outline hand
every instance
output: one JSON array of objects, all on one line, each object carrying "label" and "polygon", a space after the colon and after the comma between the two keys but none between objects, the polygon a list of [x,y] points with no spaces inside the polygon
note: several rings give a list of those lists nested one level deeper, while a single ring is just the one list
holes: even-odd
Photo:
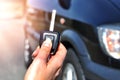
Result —
[{"label": "hand", "polygon": [[25,76],[24,80],[54,80],[57,75],[58,75],[63,63],[64,59],[66,55],[66,49],[62,44],[61,42],[58,48],[58,50],[55,55],[51,56],[52,57],[48,59],[49,55],[50,55],[50,51],[52,44],[50,39],[46,39],[46,41],[44,41],[40,49],[39,47],[34,51],[33,56],[35,57],[32,63],[28,69],[25,75]]}]

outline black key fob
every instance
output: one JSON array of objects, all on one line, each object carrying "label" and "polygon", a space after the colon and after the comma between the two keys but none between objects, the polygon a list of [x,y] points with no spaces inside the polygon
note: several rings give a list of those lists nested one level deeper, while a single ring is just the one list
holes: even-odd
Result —
[{"label": "black key fob", "polygon": [[59,32],[45,31],[46,32],[42,32],[40,35],[40,39],[39,44],[41,46],[43,42],[44,41],[48,38],[51,39],[52,43],[52,45],[51,52],[50,52],[53,56],[55,54],[58,48],[60,41],[60,33]]},{"label": "black key fob", "polygon": [[51,17],[51,23],[49,29],[49,31],[42,32],[40,35],[40,39],[39,44],[41,46],[43,42],[44,41],[48,38],[51,39],[52,43],[52,45],[51,52],[50,52],[53,56],[55,54],[58,48],[60,40],[60,33],[58,32],[54,32],[54,24],[55,20],[56,10],[53,10],[52,13],[52,17],[51,15],[52,19]]}]

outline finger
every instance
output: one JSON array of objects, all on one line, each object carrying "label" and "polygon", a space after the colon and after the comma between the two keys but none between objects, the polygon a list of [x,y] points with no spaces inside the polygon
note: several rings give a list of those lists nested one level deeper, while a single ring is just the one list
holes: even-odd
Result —
[{"label": "finger", "polygon": [[34,52],[33,51],[32,57],[34,58],[38,55],[40,47],[38,46]]},{"label": "finger", "polygon": [[59,68],[56,73],[55,76],[55,78],[60,74],[61,70],[61,68]]},{"label": "finger", "polygon": [[59,68],[53,77],[52,80],[56,80],[56,77],[60,74],[61,70],[61,67],[60,70]]},{"label": "finger", "polygon": [[47,61],[48,60],[48,56],[49,56],[52,45],[51,39],[47,38],[43,43],[39,52],[38,56],[37,56],[40,60]]},{"label": "finger", "polygon": [[38,74],[40,68],[43,69],[41,68],[45,66],[41,66],[41,63],[39,59],[35,58],[30,66],[27,71],[25,75],[25,80],[34,80],[38,77],[36,77]]},{"label": "finger", "polygon": [[67,51],[63,44],[61,43],[58,48],[58,52],[57,50],[55,57],[54,55],[52,60],[51,58],[52,62],[51,64],[52,64],[57,61],[58,65],[59,63],[58,67],[60,65],[61,66],[63,62],[66,55]]},{"label": "finger", "polygon": [[60,68],[61,68],[62,65],[65,57],[66,56],[66,52],[67,52],[66,48],[60,43],[60,46],[59,44],[58,50],[54,56],[52,56],[48,63],[48,69],[52,72],[56,73],[56,71]]}]

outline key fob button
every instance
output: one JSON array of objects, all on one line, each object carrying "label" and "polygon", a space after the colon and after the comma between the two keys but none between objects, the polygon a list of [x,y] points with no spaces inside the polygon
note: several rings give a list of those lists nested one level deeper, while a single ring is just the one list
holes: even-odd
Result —
[{"label": "key fob button", "polygon": [[49,35],[45,35],[45,41],[47,38],[51,39],[52,43],[54,42],[54,36]]}]

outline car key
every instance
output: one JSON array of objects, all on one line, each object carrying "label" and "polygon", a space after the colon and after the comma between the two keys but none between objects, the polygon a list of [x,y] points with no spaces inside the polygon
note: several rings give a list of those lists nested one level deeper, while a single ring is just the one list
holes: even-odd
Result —
[{"label": "car key", "polygon": [[52,47],[50,52],[53,56],[55,54],[58,48],[60,40],[60,33],[58,32],[54,32],[54,25],[56,13],[56,10],[53,10],[52,13],[50,26],[49,31],[45,31],[41,33],[40,38],[40,39],[39,43],[40,41],[39,46],[40,44],[40,47],[43,42],[44,41],[48,38],[51,39],[52,43]]}]

